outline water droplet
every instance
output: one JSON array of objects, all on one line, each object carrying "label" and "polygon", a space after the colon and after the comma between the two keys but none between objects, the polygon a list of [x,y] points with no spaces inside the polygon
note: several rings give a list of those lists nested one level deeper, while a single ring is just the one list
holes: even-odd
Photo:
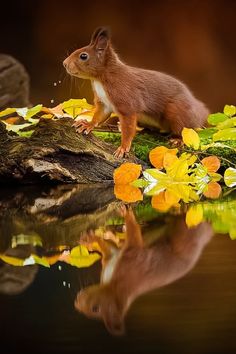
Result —
[{"label": "water droplet", "polygon": [[60,271],[61,271],[62,268],[60,264],[58,267],[59,272]]},{"label": "water droplet", "polygon": [[69,284],[68,282],[68,288],[72,287],[71,286],[70,282]]},{"label": "water droplet", "polygon": [[51,99],[50,102],[53,103],[54,103],[54,99]]},{"label": "water droplet", "polygon": [[63,286],[66,286],[66,281],[63,281]]},{"label": "water droplet", "polygon": [[52,84],[55,86],[57,86],[57,83],[55,82]]},{"label": "water droplet", "polygon": [[61,84],[61,81],[59,79],[58,84]]}]

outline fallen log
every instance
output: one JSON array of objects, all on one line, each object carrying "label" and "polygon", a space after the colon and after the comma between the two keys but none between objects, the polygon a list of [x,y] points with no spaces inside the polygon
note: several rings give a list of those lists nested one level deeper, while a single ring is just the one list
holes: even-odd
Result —
[{"label": "fallen log", "polygon": [[[28,138],[19,136],[11,132],[7,131],[4,123],[0,122],[0,182],[26,184],[52,181],[56,182],[73,183],[102,183],[107,182],[112,183],[114,169],[120,165],[124,160],[117,160],[113,155],[115,147],[99,139],[92,134],[87,135],[77,134],[74,128],[72,127],[73,119],[69,118],[62,118],[57,120],[41,119],[37,125],[32,135]],[[138,162],[134,156],[129,156],[128,161]]]}]

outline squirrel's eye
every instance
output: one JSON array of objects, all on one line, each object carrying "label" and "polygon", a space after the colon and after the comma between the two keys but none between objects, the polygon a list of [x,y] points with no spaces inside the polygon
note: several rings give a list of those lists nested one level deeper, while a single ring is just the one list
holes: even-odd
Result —
[{"label": "squirrel's eye", "polygon": [[82,52],[79,57],[81,60],[86,61],[89,57],[87,53],[86,52]]}]

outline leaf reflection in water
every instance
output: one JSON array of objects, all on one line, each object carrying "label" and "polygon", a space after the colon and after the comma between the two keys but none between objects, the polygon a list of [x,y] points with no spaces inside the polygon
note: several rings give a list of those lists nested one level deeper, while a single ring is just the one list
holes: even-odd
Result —
[{"label": "leaf reflection in water", "polygon": [[[79,292],[75,301],[75,308],[89,317],[103,320],[109,332],[114,335],[120,335],[124,333],[124,318],[130,306],[137,297],[149,291],[169,284],[182,277],[193,268],[206,244],[209,242],[213,234],[212,228],[209,223],[203,222],[194,228],[188,228],[186,224],[184,215],[170,218],[163,225],[161,230],[159,223],[149,232],[158,234],[158,239],[150,244],[145,244],[145,238],[140,226],[137,222],[134,214],[131,208],[126,209],[122,208],[122,213],[125,219],[126,239],[121,248],[114,249],[115,245],[109,246],[107,242],[96,237],[96,235],[88,235],[87,241],[94,242],[99,242],[102,252],[102,268],[100,284],[90,286]],[[148,228],[145,232],[148,239]]]}]

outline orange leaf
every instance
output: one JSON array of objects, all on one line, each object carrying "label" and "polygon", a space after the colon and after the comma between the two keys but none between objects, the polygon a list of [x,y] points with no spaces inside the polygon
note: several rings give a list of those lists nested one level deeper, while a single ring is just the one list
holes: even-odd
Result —
[{"label": "orange leaf", "polygon": [[127,184],[132,182],[137,179],[140,175],[142,167],[140,165],[133,163],[123,163],[121,166],[116,169],[115,170],[113,176],[115,185],[116,184]]},{"label": "orange leaf", "polygon": [[168,191],[162,191],[157,195],[153,196],[151,201],[152,207],[162,212],[165,212],[169,210],[172,206],[176,206],[180,198],[179,198],[172,193]]},{"label": "orange leaf", "polygon": [[126,185],[115,185],[114,187],[114,191],[116,198],[120,199],[125,202],[129,203],[134,202],[141,200],[143,200],[143,196],[141,190],[138,188],[128,184],[124,184]]},{"label": "orange leaf", "polygon": [[19,122],[19,117],[10,117],[6,119],[5,122],[9,124],[15,124],[18,120]]},{"label": "orange leaf", "polygon": [[54,107],[49,109],[51,111],[48,113],[53,113],[55,115],[62,115],[63,117],[64,113],[62,108],[62,104],[58,104],[58,105]]},{"label": "orange leaf", "polygon": [[163,161],[163,165],[165,169],[169,167],[177,160],[178,160],[178,157],[177,156],[172,154],[172,153],[167,152],[167,153],[164,154]]},{"label": "orange leaf", "polygon": [[50,109],[46,107],[42,107],[41,112],[47,113],[51,113],[51,110]]},{"label": "orange leaf", "polygon": [[59,259],[61,255],[59,254],[55,254],[57,255],[50,256],[46,256],[45,258],[50,265],[52,265],[56,263]]},{"label": "orange leaf", "polygon": [[215,199],[219,197],[221,193],[222,190],[220,184],[216,182],[210,182],[207,186],[207,190],[202,194],[208,198]]},{"label": "orange leaf", "polygon": [[172,206],[177,204],[179,202],[180,198],[181,197],[179,197],[172,192],[167,190],[165,192],[165,200],[168,204]]},{"label": "orange leaf", "polygon": [[220,161],[218,157],[214,156],[210,156],[208,157],[207,157],[201,160],[201,162],[203,165],[203,166],[207,168],[208,172],[216,172],[220,167]]},{"label": "orange leaf", "polygon": [[169,149],[163,146],[160,146],[150,151],[149,155],[149,159],[152,165],[157,168],[159,169],[163,168],[163,162],[164,156],[166,153],[174,155],[176,155],[178,151],[178,149]]}]

